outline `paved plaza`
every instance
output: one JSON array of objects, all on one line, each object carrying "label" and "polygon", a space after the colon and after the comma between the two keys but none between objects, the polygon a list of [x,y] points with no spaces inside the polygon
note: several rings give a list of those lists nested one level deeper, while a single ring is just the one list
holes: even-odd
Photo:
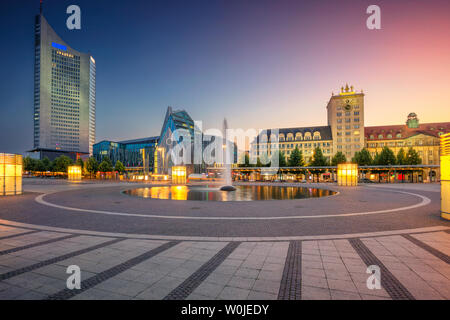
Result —
[{"label": "paved plaza", "polygon": [[[294,300],[331,299],[355,300],[402,299],[450,299],[450,225],[439,217],[440,188],[438,184],[364,185],[349,189],[340,188],[333,184],[307,185],[333,190],[339,194],[319,199],[279,200],[228,203],[143,199],[123,195],[121,191],[143,185],[123,183],[93,183],[71,184],[62,181],[24,180],[24,195],[0,198],[0,299],[119,299],[130,300],[153,299],[161,300],[234,299]],[[66,285],[69,265],[80,266],[82,280],[81,289],[69,290]],[[368,289],[368,266],[378,266],[381,276],[381,288]]]}]

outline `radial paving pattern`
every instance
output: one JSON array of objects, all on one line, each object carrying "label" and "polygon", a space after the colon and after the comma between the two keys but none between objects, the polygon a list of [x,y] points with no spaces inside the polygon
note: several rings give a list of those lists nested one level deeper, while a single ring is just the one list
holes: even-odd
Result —
[{"label": "radial paving pattern", "polygon": [[[0,299],[333,299],[450,299],[450,266],[448,262],[450,250],[450,235],[448,230],[400,235],[348,239],[308,241],[224,242],[165,241],[101,237],[41,231],[30,233],[25,229],[0,226]],[[67,290],[66,285],[67,275],[66,270],[69,265],[80,266],[83,282],[80,290]],[[379,264],[381,269],[382,289],[367,289],[367,266],[374,263]]]}]

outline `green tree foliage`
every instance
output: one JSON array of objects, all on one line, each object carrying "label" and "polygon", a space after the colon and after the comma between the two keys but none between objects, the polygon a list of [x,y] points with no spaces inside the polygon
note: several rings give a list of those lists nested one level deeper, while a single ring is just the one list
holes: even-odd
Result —
[{"label": "green tree foliage", "polygon": [[379,156],[378,165],[395,165],[397,160],[395,155],[393,151],[389,148],[386,145],[382,150]]},{"label": "green tree foliage", "polygon": [[118,160],[115,165],[114,169],[116,170],[114,171],[118,171],[121,174],[123,174],[125,170],[125,166],[123,164],[120,160]]},{"label": "green tree foliage", "polygon": [[372,164],[375,165],[379,165],[380,163],[380,155],[377,151],[373,159]]},{"label": "green tree foliage", "polygon": [[406,154],[403,148],[401,148],[397,154],[397,164],[399,165],[403,165],[407,164],[406,162],[407,158],[406,160]]},{"label": "green tree foliage", "polygon": [[67,172],[67,168],[68,166],[73,164],[73,163],[72,159],[66,156],[62,155],[61,156],[55,159],[53,163],[53,170],[56,172]]},{"label": "green tree foliage", "polygon": [[82,159],[80,157],[78,160],[77,158],[76,165],[77,165],[81,167],[81,168],[83,172],[84,167],[84,163]]},{"label": "green tree foliage", "polygon": [[37,160],[32,158],[28,156],[24,158],[23,159],[23,167],[24,171],[34,171],[36,166]]},{"label": "green tree foliage", "polygon": [[87,160],[86,165],[86,170],[91,176],[97,172],[99,166],[97,160],[93,157],[91,157]]},{"label": "green tree foliage", "polygon": [[373,160],[371,156],[369,151],[365,148],[364,148],[360,151],[355,153],[355,155],[352,159],[352,162],[356,163],[360,166],[367,166],[372,164],[373,162]]},{"label": "green tree foliage", "polygon": [[337,166],[339,164],[348,162],[347,161],[346,156],[340,151],[338,151],[333,157],[331,163],[332,166]]},{"label": "green tree foliage", "polygon": [[47,171],[46,166],[43,160],[37,160],[34,167],[34,171],[40,172],[44,172]]},{"label": "green tree foliage", "polygon": [[417,151],[410,147],[406,155],[406,164],[411,165],[417,165],[422,164],[422,160]]},{"label": "green tree foliage", "polygon": [[292,167],[296,167],[298,166],[303,167],[305,164],[302,151],[299,150],[297,146],[296,146],[294,150],[292,151],[288,160],[288,166]]},{"label": "green tree foliage", "polygon": [[319,148],[321,147],[316,147],[314,151],[314,153],[312,159],[310,163],[310,166],[325,166],[329,165],[327,158],[324,156],[322,150]]},{"label": "green tree foliage", "polygon": [[104,157],[102,161],[98,167],[98,170],[101,172],[112,172],[113,170],[113,166],[111,160],[110,161],[109,157]]},{"label": "green tree foliage", "polygon": [[[326,157],[324,156],[320,147],[316,147],[311,161],[309,165],[313,167],[329,166],[329,163]],[[319,175],[325,170],[319,169],[314,169],[310,170],[312,174],[317,176],[317,182],[319,179]]]},{"label": "green tree foliage", "polygon": [[44,168],[44,171],[52,171],[53,169],[53,162],[49,160],[49,158],[48,157],[44,157],[44,159],[42,159],[42,164]]},{"label": "green tree foliage", "polygon": [[284,152],[280,150],[278,153],[279,160],[277,161],[279,161],[278,166],[281,167],[286,167],[287,165],[285,154]]}]

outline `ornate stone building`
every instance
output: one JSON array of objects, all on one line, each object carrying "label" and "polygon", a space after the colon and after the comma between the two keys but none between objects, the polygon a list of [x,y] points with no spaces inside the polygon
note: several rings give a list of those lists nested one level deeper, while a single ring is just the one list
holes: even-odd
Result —
[{"label": "ornate stone building", "polygon": [[440,142],[439,136],[450,131],[450,122],[434,123],[419,123],[419,119],[415,113],[410,113],[407,118],[406,124],[402,125],[376,126],[365,127],[365,139],[367,148],[373,157],[377,152],[380,153],[383,147],[388,146],[396,155],[402,147],[406,152],[411,146],[417,151],[422,159],[422,164],[427,165],[435,165],[439,164],[440,158],[439,148]]},{"label": "ornate stone building", "polygon": [[[336,95],[332,94],[327,106],[328,116],[328,126],[312,127],[282,128],[278,129],[279,133],[278,139],[280,151],[283,151],[287,159],[296,146],[302,151],[306,164],[311,160],[315,148],[320,147],[325,157],[331,160],[334,154],[340,151],[346,155],[347,159],[351,159],[356,151],[360,151],[364,146],[364,94],[355,92],[353,86],[346,86],[341,88],[341,92]],[[260,135],[251,145],[250,151],[252,157],[257,157],[267,151],[270,157],[271,142],[270,144],[270,133],[274,130],[267,130],[268,136]]]},{"label": "ornate stone building", "polygon": [[[402,147],[407,152],[409,147],[413,147],[419,154],[424,165],[438,165],[440,160],[439,145],[439,136],[450,131],[450,122],[432,123],[420,123],[416,113],[410,113],[405,125],[375,126],[364,127],[364,93],[355,91],[352,85],[343,87],[338,95],[332,94],[327,106],[328,126],[316,127],[279,128],[278,140],[280,151],[284,152],[287,159],[296,146],[302,151],[306,164],[310,161],[315,147],[320,147],[326,157],[330,159],[340,150],[346,157],[350,161],[356,152],[366,147],[373,157],[382,150],[385,145],[391,148],[396,155]],[[252,143],[250,148],[251,156],[256,157],[267,151],[269,155],[272,148],[270,141],[270,133],[274,129],[266,131],[269,136],[261,135]]]}]

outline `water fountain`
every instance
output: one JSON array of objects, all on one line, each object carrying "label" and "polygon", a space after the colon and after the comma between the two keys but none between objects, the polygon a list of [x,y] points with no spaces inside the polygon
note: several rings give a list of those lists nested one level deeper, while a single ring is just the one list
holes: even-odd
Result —
[{"label": "water fountain", "polygon": [[[234,191],[237,189],[232,185],[231,164],[232,155],[229,154],[228,142],[226,138],[226,133],[228,126],[227,121],[224,117],[223,126],[223,157],[224,175],[225,185],[220,188],[221,191]],[[226,156],[229,155],[229,157]]]}]

